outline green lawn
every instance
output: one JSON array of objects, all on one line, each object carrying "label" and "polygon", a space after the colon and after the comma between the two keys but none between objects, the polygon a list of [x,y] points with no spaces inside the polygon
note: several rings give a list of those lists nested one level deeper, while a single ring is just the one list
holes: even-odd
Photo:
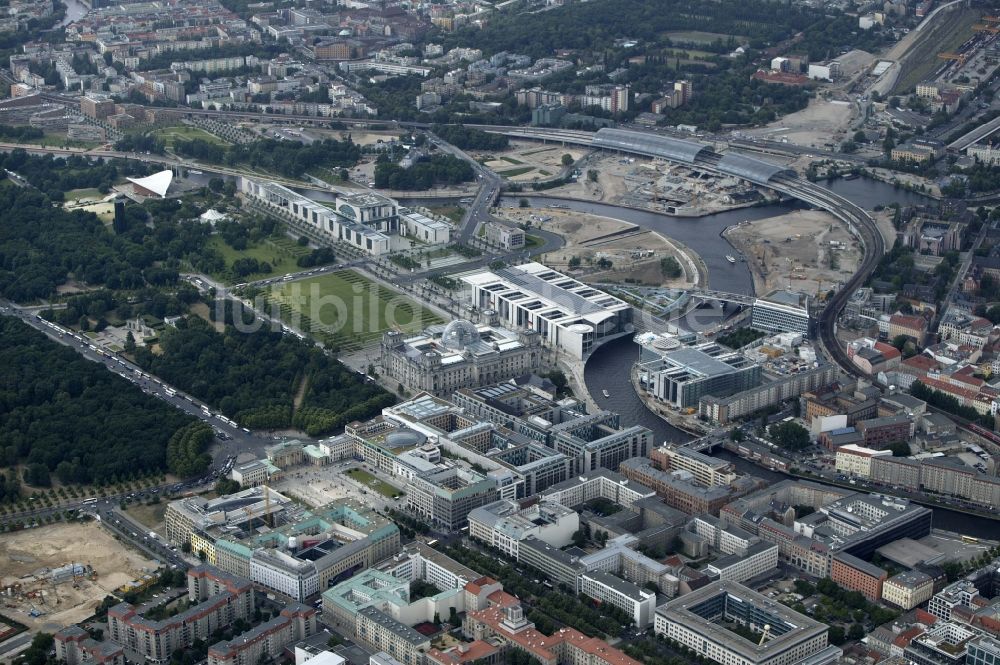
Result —
[{"label": "green lawn", "polygon": [[429,208],[432,213],[441,215],[446,217],[456,224],[461,222],[465,211],[461,206],[456,205],[433,207]]},{"label": "green lawn", "polygon": [[501,159],[513,165],[522,165],[525,163],[524,162],[510,157],[504,156]]},{"label": "green lawn", "polygon": [[102,199],[106,195],[101,193],[97,188],[85,188],[81,189],[70,190],[64,193],[64,201],[72,201],[82,199]]},{"label": "green lawn", "polygon": [[711,44],[717,41],[721,41],[724,44],[728,42],[731,36],[734,41],[741,41],[746,39],[743,36],[720,33],[692,30],[693,31],[670,31],[664,34],[673,42],[678,43],[705,44]]},{"label": "green lawn", "polygon": [[[303,270],[297,264],[297,258],[309,252],[308,248],[302,247],[286,236],[268,238],[243,250],[237,250],[226,244],[222,238],[216,235],[211,237],[208,242],[209,246],[216,249],[221,253],[226,264],[226,269],[223,273],[212,276],[227,283],[238,283],[260,279],[270,276],[282,275]],[[236,276],[231,273],[230,269],[234,261],[245,257],[252,258],[272,264],[272,272],[243,276]]]},{"label": "green lawn", "polygon": [[401,490],[377,478],[369,472],[356,468],[345,471],[345,474],[360,483],[387,497],[394,497],[404,494]]},{"label": "green lawn", "polygon": [[525,174],[535,169],[533,166],[523,166],[525,167],[520,167],[503,171],[497,171],[498,175],[508,178],[514,177]]},{"label": "green lawn", "polygon": [[392,329],[414,332],[434,324],[443,323],[442,319],[406,296],[374,282],[351,270],[345,270],[277,285],[267,293],[269,299],[279,304],[282,319],[296,326],[330,346],[346,350],[353,350],[379,339],[383,332]]},{"label": "green lawn", "polygon": [[175,140],[191,140],[196,138],[211,143],[222,145],[229,145],[229,143],[218,137],[206,131],[199,128],[185,125],[179,125],[159,129],[154,132],[154,135],[162,139],[167,147],[172,148]]},{"label": "green lawn", "polygon": [[544,240],[540,237],[535,235],[527,234],[525,236],[525,245],[526,249],[529,249],[540,246],[544,244]]}]

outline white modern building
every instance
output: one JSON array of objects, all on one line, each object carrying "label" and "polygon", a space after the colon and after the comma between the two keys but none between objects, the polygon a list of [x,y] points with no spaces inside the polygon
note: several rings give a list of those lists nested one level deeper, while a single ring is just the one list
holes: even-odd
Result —
[{"label": "white modern building", "polygon": [[638,483],[629,480],[619,473],[605,468],[599,468],[551,486],[540,494],[541,500],[556,502],[569,507],[574,507],[598,498],[609,500],[625,508],[630,508],[636,500],[656,496],[655,491]]},{"label": "white modern building", "polygon": [[603,603],[607,603],[628,613],[637,627],[644,629],[653,623],[656,609],[656,594],[650,591],[645,590],[630,582],[604,571],[591,571],[580,575],[580,593]]},{"label": "white modern building", "polygon": [[877,450],[868,448],[855,444],[849,444],[838,447],[836,454],[836,471],[852,477],[871,478],[871,465],[873,457],[892,456],[892,451],[888,449],[884,450]]},{"label": "white modern building", "polygon": [[632,319],[632,307],[625,301],[538,263],[532,262],[495,271],[485,271],[462,276],[461,280],[471,288],[473,305],[479,309],[495,311],[504,325],[512,329],[526,329],[537,331],[553,347],[575,358],[586,358],[596,343],[629,330]]},{"label": "white modern building", "polygon": [[511,558],[517,559],[519,542],[531,535],[554,547],[561,548],[571,543],[573,534],[581,527],[578,512],[558,503],[543,501],[522,509],[516,501],[502,499],[470,511],[469,516],[469,536],[475,538],[496,548]]},{"label": "white modern building", "polygon": [[363,194],[337,198],[331,207],[314,201],[274,182],[259,181],[244,177],[240,181],[240,192],[263,210],[289,223],[298,231],[309,232],[315,239],[344,243],[375,257],[391,251],[390,233],[398,230],[398,211],[395,201],[375,194]]},{"label": "white modern building", "polygon": [[760,541],[749,546],[744,554],[733,554],[717,559],[709,564],[704,571],[708,578],[738,582],[742,583],[775,570],[778,566],[779,550],[778,545]]},{"label": "white modern building", "polygon": [[784,290],[775,290],[761,298],[755,299],[752,308],[752,319],[751,326],[756,329],[768,332],[796,332],[808,337],[811,327],[811,321],[809,313],[809,299],[807,295],[796,292]]},{"label": "white modern building", "polygon": [[399,208],[400,234],[406,237],[413,238],[425,244],[433,245],[448,244],[450,240],[450,225],[442,221],[433,219],[419,212],[404,208]]}]

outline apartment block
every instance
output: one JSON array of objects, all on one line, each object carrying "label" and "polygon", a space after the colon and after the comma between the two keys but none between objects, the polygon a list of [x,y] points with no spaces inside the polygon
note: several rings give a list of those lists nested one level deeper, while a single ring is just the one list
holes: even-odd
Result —
[{"label": "apartment block", "polygon": [[316,634],[317,628],[317,609],[300,604],[294,603],[283,608],[278,616],[243,633],[231,640],[218,642],[209,648],[207,661],[208,665],[247,665],[279,657],[287,646]]},{"label": "apartment block", "polygon": [[175,650],[190,647],[195,640],[206,640],[215,630],[229,626],[238,619],[247,620],[252,617],[254,606],[253,590],[250,581],[228,574],[213,567],[202,565],[188,571],[189,592],[193,591],[192,599],[200,602],[186,610],[166,619],[154,621],[143,618],[131,604],[122,602],[108,610],[108,638],[148,660],[165,662]]}]

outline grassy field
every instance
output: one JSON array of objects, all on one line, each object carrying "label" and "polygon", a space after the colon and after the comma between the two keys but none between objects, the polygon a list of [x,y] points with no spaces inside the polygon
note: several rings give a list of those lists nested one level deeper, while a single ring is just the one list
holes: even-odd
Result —
[{"label": "grassy field", "polygon": [[267,296],[279,305],[282,319],[298,327],[328,345],[345,350],[355,350],[380,338],[383,332],[393,328],[410,332],[418,331],[429,325],[443,323],[441,318],[399,293],[376,283],[351,270],[345,270],[274,286]]},{"label": "grassy field", "polygon": [[210,143],[221,145],[230,145],[226,141],[206,131],[199,128],[185,125],[179,125],[158,129],[153,134],[162,139],[168,148],[172,148],[175,140],[185,140],[200,139]]},{"label": "grassy field", "polygon": [[361,469],[354,468],[345,472],[349,477],[362,484],[387,497],[394,497],[404,494],[401,490],[377,478],[370,473]]},{"label": "grassy field", "polygon": [[[226,270],[222,273],[213,276],[227,283],[234,283],[263,278],[269,276],[282,275],[302,270],[297,264],[298,257],[308,253],[310,249],[297,245],[293,239],[284,236],[268,238],[258,244],[249,246],[244,250],[237,250],[225,243],[220,236],[212,236],[208,242],[209,246],[216,249],[221,253],[226,264]],[[239,277],[232,274],[230,269],[234,261],[240,258],[254,258],[260,261],[271,263],[272,272],[264,274],[257,274]]]},{"label": "grassy field", "polygon": [[520,165],[524,164],[524,162],[510,157],[503,156],[501,159],[513,165]]},{"label": "grassy field", "polygon": [[444,216],[446,217],[456,224],[461,222],[465,211],[461,206],[455,205],[450,206],[432,207],[430,209],[432,213]]},{"label": "grassy field", "polygon": [[503,177],[510,178],[525,174],[531,172],[536,167],[530,166],[523,166],[525,167],[520,167],[503,171],[498,171],[497,174]]},{"label": "grassy field", "polygon": [[526,249],[529,249],[540,246],[545,243],[541,237],[529,234],[525,234],[525,245]]},{"label": "grassy field", "polygon": [[[718,40],[727,43],[731,36],[730,35],[718,33],[699,31],[671,31],[664,34],[673,42],[678,43],[705,44],[711,44]],[[742,41],[746,38],[738,35],[732,36],[736,41]]]},{"label": "grassy field", "polygon": [[70,190],[64,193],[64,201],[71,201],[83,199],[99,199],[104,198],[105,195],[95,188],[85,188],[81,189]]},{"label": "grassy field", "polygon": [[163,527],[165,518],[166,502],[162,502],[151,504],[129,504],[126,512],[130,518],[137,521],[152,530],[160,531]]}]

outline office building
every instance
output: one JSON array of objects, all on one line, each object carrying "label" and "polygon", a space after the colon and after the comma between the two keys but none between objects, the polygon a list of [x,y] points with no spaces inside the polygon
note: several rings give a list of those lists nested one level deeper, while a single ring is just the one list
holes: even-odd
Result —
[{"label": "office building", "polygon": [[928,612],[939,619],[946,622],[951,620],[952,610],[961,607],[972,608],[975,600],[979,600],[979,592],[977,588],[970,580],[958,580],[933,595],[928,604]]},{"label": "office building", "polygon": [[906,414],[900,414],[859,421],[856,425],[856,429],[862,437],[864,447],[882,450],[897,442],[910,440],[914,429],[913,419]]},{"label": "office building", "polygon": [[908,611],[929,600],[933,597],[934,580],[930,575],[919,570],[908,570],[897,574],[885,580],[882,586],[882,601],[887,604]]},{"label": "office building", "polygon": [[639,586],[643,586],[652,583],[663,593],[671,597],[677,595],[679,587],[679,581],[676,568],[658,561],[636,550],[641,544],[636,536],[629,534],[624,534],[607,541],[603,548],[580,557],[579,561],[585,571],[602,571],[612,573]]},{"label": "office building", "polygon": [[391,250],[390,234],[399,233],[400,223],[398,204],[393,200],[374,193],[353,194],[340,196],[330,205],[319,203],[276,183],[241,177],[239,191],[252,207],[276,217],[289,224],[295,232],[302,233],[318,242],[341,243],[369,255],[379,256]]},{"label": "office building", "polygon": [[742,583],[762,575],[768,574],[777,568],[779,559],[779,549],[777,545],[759,540],[751,545],[741,555],[736,553],[721,557],[711,562],[704,570],[705,574],[711,579],[737,582]]},{"label": "office building", "polygon": [[502,499],[475,509],[469,513],[469,536],[495,548],[512,558],[518,559],[519,543],[531,535],[559,549],[571,543],[573,535],[581,527],[578,512],[558,503],[541,501],[524,508],[514,501]]},{"label": "office building", "polygon": [[586,414],[572,420],[553,425],[551,429],[551,447],[568,457],[572,463],[571,470],[574,475],[593,471],[599,468],[618,470],[621,463],[632,458],[645,456],[652,442],[653,433],[648,429],[637,425],[621,428],[619,415],[608,411],[600,411],[593,414]]},{"label": "office building", "polygon": [[730,462],[698,452],[686,447],[667,443],[650,451],[649,456],[652,462],[662,469],[667,470],[681,470],[690,472],[699,484],[710,487],[719,486],[728,486],[736,480],[737,476],[734,465]]},{"label": "office building", "polygon": [[877,450],[854,444],[847,444],[836,448],[835,468],[837,472],[852,477],[871,478],[872,458],[883,456],[892,456],[892,450]]},{"label": "office building", "polygon": [[609,604],[622,610],[631,616],[633,623],[639,628],[643,629],[652,624],[656,608],[656,594],[604,571],[597,570],[584,573],[580,576],[579,585],[579,592],[595,600]]},{"label": "office building", "polygon": [[625,508],[630,508],[636,501],[657,495],[654,490],[639,483],[632,481],[621,474],[604,468],[599,468],[551,486],[539,494],[542,500],[555,502],[573,508],[598,498],[605,499]]},{"label": "office building", "polygon": [[987,635],[980,635],[967,642],[966,649],[966,665],[994,665],[1000,661],[1000,640],[993,636]]},{"label": "office building", "polygon": [[753,489],[756,485],[748,478],[742,478],[725,487],[716,486],[710,487],[697,484],[694,475],[688,471],[666,471],[656,468],[649,458],[638,457],[625,460],[619,467],[620,472],[627,478],[652,489],[661,497],[667,505],[692,515],[703,513],[718,514],[719,510],[734,498]]},{"label": "office building", "polygon": [[453,467],[410,479],[406,487],[407,507],[420,517],[447,531],[456,531],[467,525],[469,513],[474,509],[493,502],[499,497],[495,481],[474,471]]},{"label": "office building", "polygon": [[518,553],[518,561],[542,572],[552,583],[561,585],[576,594],[580,574],[586,570],[578,555],[556,548],[533,536],[529,536],[519,544]]},{"label": "office building", "polygon": [[380,363],[386,375],[404,385],[408,390],[442,396],[464,388],[474,388],[496,383],[534,372],[542,365],[542,348],[540,335],[529,330],[517,333],[499,328],[473,324],[464,320],[455,320],[443,326],[432,326],[417,334],[409,334],[396,330],[384,332],[380,349]]},{"label": "office building", "polygon": [[553,348],[579,359],[589,356],[595,344],[626,331],[632,320],[632,307],[622,300],[540,264],[531,262],[494,271],[486,271],[460,277],[471,290],[473,303],[478,309],[495,311],[503,324],[514,330],[527,329],[537,331]]},{"label": "office building", "polygon": [[875,565],[844,552],[837,552],[832,558],[830,572],[830,578],[843,588],[861,593],[872,602],[877,602],[882,598],[883,584],[889,576],[885,570]]},{"label": "office building", "polygon": [[[723,665],[793,665],[819,652],[827,646],[827,627],[737,583],[725,581],[717,581],[665,604],[657,610],[654,628],[656,633],[678,642],[702,657]],[[735,624],[761,636],[758,642],[732,630],[729,626]]]},{"label": "office building", "polygon": [[283,511],[264,509],[257,503],[265,490],[256,488],[208,502],[199,498],[183,499],[167,505],[167,538],[179,544],[191,542],[192,551],[204,552],[207,560],[227,572],[246,577],[262,587],[292,600],[301,602],[325,589],[331,580],[384,559],[399,550],[399,531],[395,524],[370,508],[350,500],[343,500],[309,511],[303,510],[271,490],[268,495],[273,503],[275,495],[287,503]]},{"label": "office building", "polygon": [[979,632],[971,627],[951,622],[940,622],[935,624],[922,634],[915,637],[904,650],[903,656],[912,665],[965,665],[967,656],[967,647],[973,639],[979,636]]},{"label": "office building", "polygon": [[166,536],[169,541],[179,545],[191,542],[192,533],[199,532],[215,535],[239,533],[248,534],[261,524],[266,523],[274,525],[281,524],[293,518],[299,508],[291,500],[278,492],[259,487],[255,487],[226,496],[209,500],[202,497],[190,497],[170,502],[165,511]]},{"label": "office building", "polygon": [[748,390],[759,385],[761,381],[761,369],[758,364],[738,353],[724,348],[712,341],[690,346],[683,346],[663,352],[659,357],[639,363],[639,371],[645,379],[646,390],[658,399],[679,408],[696,407],[704,396],[723,397]]},{"label": "office building", "polygon": [[699,401],[699,413],[720,425],[725,425],[766,408],[778,405],[785,401],[799,397],[804,393],[817,390],[828,386],[836,380],[839,368],[829,362],[816,367],[771,381],[764,381],[758,386],[723,397],[712,395],[703,396]]},{"label": "office building", "polygon": [[524,230],[517,226],[499,221],[490,221],[485,224],[485,236],[486,242],[490,245],[504,250],[515,251],[524,249],[526,241],[526,235]]},{"label": "office building", "polygon": [[775,290],[761,298],[755,299],[752,308],[751,328],[769,332],[795,332],[808,336],[811,331],[811,321],[809,311],[809,298],[805,294],[784,290]]}]

